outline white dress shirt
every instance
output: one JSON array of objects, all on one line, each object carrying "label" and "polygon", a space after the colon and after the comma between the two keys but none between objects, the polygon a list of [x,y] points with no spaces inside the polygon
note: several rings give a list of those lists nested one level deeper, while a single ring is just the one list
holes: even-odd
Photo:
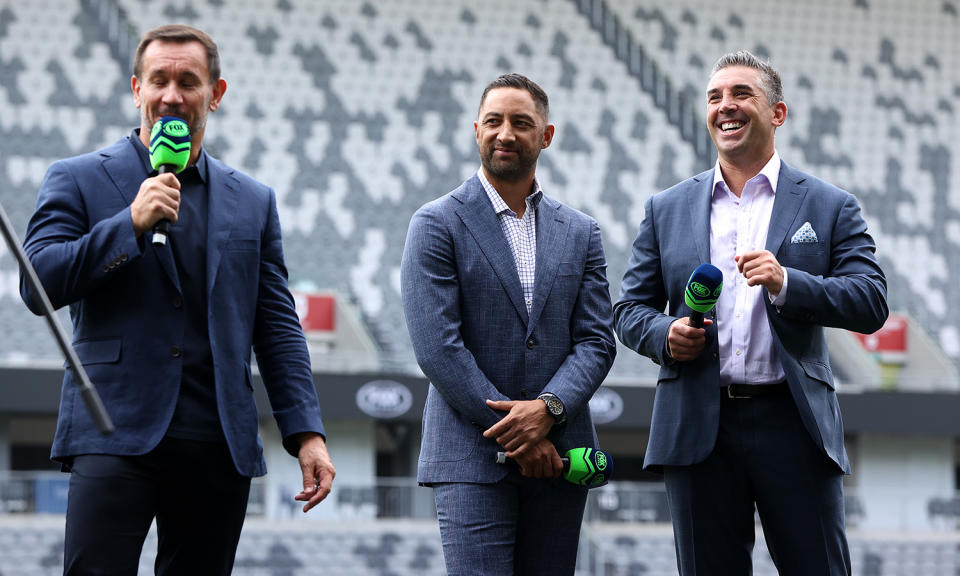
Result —
[{"label": "white dress shirt", "polygon": [[[750,251],[765,249],[781,163],[779,155],[776,151],[760,173],[746,182],[739,198],[732,193],[724,180],[718,160],[715,168],[710,221],[710,261],[723,272],[723,288],[716,305],[716,321],[718,337],[721,385],[738,384],[770,384],[782,381],[785,376],[773,340],[773,336],[763,300],[763,286],[747,286],[746,278],[738,271],[734,256]],[[770,302],[776,306],[785,303],[787,285],[785,276],[783,288],[776,297],[770,296]]]},{"label": "white dress shirt", "polygon": [[525,305],[529,315],[531,309],[535,280],[536,258],[536,209],[542,197],[542,192],[539,181],[535,178],[533,188],[534,192],[528,195],[525,200],[526,206],[523,217],[518,218],[516,213],[506,203],[486,177],[481,167],[477,175],[498,217],[502,229],[512,252],[523,292]]}]

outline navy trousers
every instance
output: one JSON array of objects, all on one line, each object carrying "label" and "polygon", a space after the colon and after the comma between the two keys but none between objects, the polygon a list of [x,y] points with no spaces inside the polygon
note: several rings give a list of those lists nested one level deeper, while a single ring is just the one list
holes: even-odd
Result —
[{"label": "navy trousers", "polygon": [[144,540],[155,517],[159,543],[154,572],[159,575],[229,575],[231,571],[246,511],[251,479],[237,474],[226,444],[166,438],[154,450],[143,456],[86,455],[74,457],[71,467],[66,522],[64,574],[136,576]]},{"label": "navy trousers", "polygon": [[559,479],[533,479],[522,477],[517,469],[512,469],[507,477],[495,484],[450,483],[433,484],[446,569],[449,576],[475,575],[480,576],[540,575],[551,576],[573,575],[575,571],[580,531],[588,490]]},{"label": "navy trousers", "polygon": [[755,537],[754,510],[758,513],[770,554],[781,576],[850,576],[851,568],[845,529],[842,472],[817,446],[803,425],[790,393],[779,395],[745,398],[722,398],[717,444],[707,460],[691,466],[668,467],[664,469],[668,501],[673,523],[680,576],[747,576],[752,574],[752,553]]}]

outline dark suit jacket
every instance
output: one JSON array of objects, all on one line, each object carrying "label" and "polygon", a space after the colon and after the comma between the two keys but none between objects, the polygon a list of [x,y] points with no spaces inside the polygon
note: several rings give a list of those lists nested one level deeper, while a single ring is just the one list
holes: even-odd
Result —
[{"label": "dark suit jacket", "polygon": [[514,259],[495,212],[476,174],[453,192],[423,206],[411,219],[402,262],[402,294],[407,324],[419,365],[431,382],[424,412],[423,433],[418,474],[419,482],[494,482],[506,475],[506,468],[495,463],[498,447],[495,440],[482,438],[482,432],[503,417],[485,405],[485,400],[531,400],[543,392],[554,393],[566,404],[568,424],[552,431],[550,436],[561,455],[568,449],[580,446],[596,447],[596,436],[587,404],[605,377],[615,356],[611,305],[599,228],[594,220],[543,195],[537,210],[537,254],[533,303],[528,316]]},{"label": "dark suit jacket", "polygon": [[[36,211],[28,226],[24,247],[55,308],[70,305],[75,348],[115,425],[115,434],[100,436],[82,402],[73,372],[66,371],[52,456],[61,461],[74,455],[96,453],[130,455],[146,453],[158,444],[168,428],[177,400],[181,377],[181,361],[174,349],[180,345],[186,319],[182,310],[180,284],[170,246],[153,246],[150,231],[136,240],[129,207],[148,173],[128,136],[103,150],[53,163],[41,184]],[[294,456],[298,448],[289,437],[303,431],[324,432],[307,349],[287,283],[275,196],[273,190],[207,155],[209,204],[206,268],[209,336],[213,358],[218,413],[236,468],[242,475],[255,476],[266,473],[253,393],[250,362],[252,346],[286,447]],[[22,298],[35,313],[42,313],[26,283],[21,280]]]},{"label": "dark suit jacket", "polygon": [[[823,327],[837,327],[868,334],[880,328],[888,315],[885,278],[875,256],[875,246],[854,196],[782,163],[767,238],[766,247],[788,271],[787,303],[778,308],[770,305],[764,290],[767,314],[788,383],[804,425],[818,446],[846,473],[850,470],[843,442],[843,429]],[[708,328],[708,344],[696,361],[675,362],[666,354],[666,336],[671,322],[692,312],[684,303],[684,289],[691,273],[700,263],[710,262],[710,208],[714,170],[709,170],[649,199],[615,309],[615,326],[622,343],[661,364],[644,467],[694,464],[708,457],[716,441],[720,405],[718,351],[715,326]],[[818,242],[794,243],[791,236],[808,221],[818,236]]]}]

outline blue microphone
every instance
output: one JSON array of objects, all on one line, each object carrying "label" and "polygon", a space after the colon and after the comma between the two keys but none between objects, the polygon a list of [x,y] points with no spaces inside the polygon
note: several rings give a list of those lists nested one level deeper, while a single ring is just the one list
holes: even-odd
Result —
[{"label": "blue microphone", "polygon": [[722,272],[716,267],[708,263],[704,263],[697,267],[691,275],[686,286],[684,298],[686,304],[692,311],[690,315],[690,325],[699,328],[703,327],[703,315],[711,310],[715,305],[721,292],[723,279]]}]

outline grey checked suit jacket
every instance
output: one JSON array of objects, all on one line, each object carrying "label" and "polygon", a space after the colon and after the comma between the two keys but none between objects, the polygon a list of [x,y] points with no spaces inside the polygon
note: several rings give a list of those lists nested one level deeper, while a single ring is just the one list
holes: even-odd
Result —
[{"label": "grey checked suit jacket", "polygon": [[[875,257],[875,248],[855,196],[782,163],[766,245],[789,274],[786,303],[777,309],[766,301],[768,317],[786,377],[803,423],[817,445],[842,470],[849,473],[849,464],[843,441],[843,428],[823,327],[830,326],[869,334],[882,326],[888,314],[885,277]],[[644,467],[694,464],[706,458],[714,446],[718,430],[720,404],[718,351],[715,326],[708,327],[708,344],[696,360],[676,363],[666,354],[666,336],[671,322],[690,313],[683,296],[688,277],[699,264],[710,261],[710,216],[713,170],[709,170],[649,199],[615,309],[617,335],[625,345],[661,364]],[[791,237],[808,222],[818,235],[817,242],[791,242]]]},{"label": "grey checked suit jacket", "polygon": [[587,403],[608,372],[615,355],[611,305],[599,228],[594,220],[544,195],[537,209],[537,253],[535,287],[531,311],[528,316],[513,256],[497,217],[476,174],[456,190],[421,207],[411,219],[401,269],[403,303],[408,329],[419,365],[431,382],[425,407],[418,479],[421,483],[448,482],[495,482],[506,474],[506,467],[495,463],[497,443],[481,434],[504,415],[487,407],[484,400],[531,400],[543,392],[554,392],[564,403],[568,412],[568,424],[553,429],[549,437],[561,453],[576,446],[596,447],[596,436]]}]

